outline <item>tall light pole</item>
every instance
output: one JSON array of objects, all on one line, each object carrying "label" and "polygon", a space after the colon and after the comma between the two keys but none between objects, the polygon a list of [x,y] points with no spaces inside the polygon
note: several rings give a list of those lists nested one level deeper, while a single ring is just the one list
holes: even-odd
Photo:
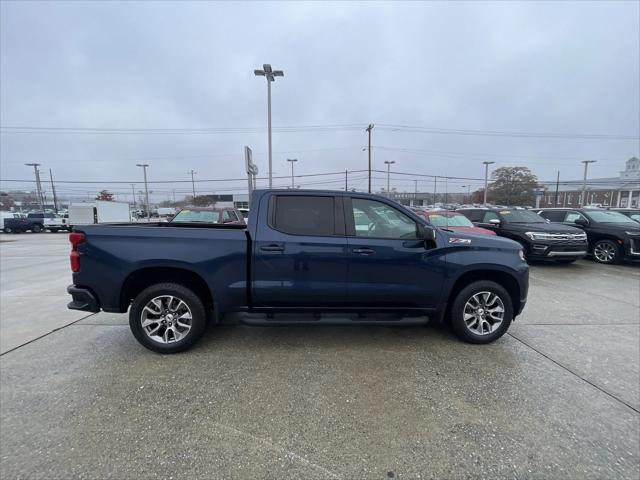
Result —
[{"label": "tall light pole", "polygon": [[288,160],[286,161],[291,163],[291,187],[293,190],[294,186],[294,163],[298,161],[298,159],[286,159]]},{"label": "tall light pole", "polygon": [[496,162],[492,161],[483,161],[485,162],[481,162],[485,165],[485,173],[484,190],[484,194],[483,205],[487,206],[486,205],[487,203],[487,199],[488,179],[488,169],[490,164],[494,164]]},{"label": "tall light pole", "polygon": [[150,221],[150,210],[149,199],[148,190],[147,175],[146,170],[149,165],[147,164],[136,164],[136,166],[144,168],[143,169],[144,176],[145,194],[146,210],[147,216],[147,220]]},{"label": "tall light pole", "polygon": [[55,212],[58,213],[58,206],[57,199],[54,182],[53,183],[52,171],[53,170],[49,169],[51,185],[52,189],[53,199]]},{"label": "tall light pole", "polygon": [[263,64],[263,70],[254,69],[254,74],[257,76],[265,76],[267,81],[268,111],[268,168],[269,188],[272,189],[272,138],[271,115],[271,82],[274,82],[277,76],[283,77],[284,75],[283,70],[273,70],[270,64]]},{"label": "tall light pole", "polygon": [[133,205],[134,211],[137,207],[137,204],[135,196],[135,184],[133,183],[131,184],[132,190]]},{"label": "tall light pole", "polygon": [[387,166],[387,192],[389,195],[390,191],[390,169],[391,165],[395,163],[395,161],[384,161],[384,162]]},{"label": "tall light pole", "polygon": [[371,148],[371,132],[375,125],[371,124],[370,123],[366,129],[368,133],[368,149],[367,147],[368,153],[368,193],[371,193],[371,175],[372,171]]},{"label": "tall light pole", "polygon": [[196,195],[195,188],[194,174],[197,173],[193,169],[186,173],[190,173],[192,182],[192,189],[193,197],[194,199]]},{"label": "tall light pole", "polygon": [[34,167],[34,171],[36,182],[37,194],[38,198],[38,202],[40,205],[43,212],[44,212],[44,202],[42,192],[40,179],[38,167],[42,164],[36,163],[25,163],[25,166],[32,166]]},{"label": "tall light pole", "polygon": [[588,166],[590,163],[594,163],[597,161],[593,160],[585,160],[585,161],[580,162],[584,164],[584,170],[583,185],[580,206],[583,207],[586,202],[586,186],[587,178]]}]

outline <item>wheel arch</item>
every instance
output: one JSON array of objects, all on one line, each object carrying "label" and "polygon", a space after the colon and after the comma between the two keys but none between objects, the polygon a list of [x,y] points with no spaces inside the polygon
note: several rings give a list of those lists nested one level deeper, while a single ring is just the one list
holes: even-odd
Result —
[{"label": "wheel arch", "polygon": [[124,313],[133,299],[143,290],[151,285],[161,283],[176,283],[188,288],[201,298],[208,313],[212,310],[214,305],[213,298],[209,287],[204,279],[198,273],[185,268],[164,266],[162,267],[144,267],[134,271],[129,274],[123,283],[120,294],[120,308]]},{"label": "wheel arch", "polygon": [[448,321],[451,308],[456,295],[464,288],[473,282],[482,280],[495,282],[503,287],[509,294],[512,304],[514,313],[520,311],[521,303],[521,290],[517,278],[513,275],[505,271],[485,268],[481,269],[467,271],[460,275],[455,281],[450,291],[444,316],[445,321]]}]

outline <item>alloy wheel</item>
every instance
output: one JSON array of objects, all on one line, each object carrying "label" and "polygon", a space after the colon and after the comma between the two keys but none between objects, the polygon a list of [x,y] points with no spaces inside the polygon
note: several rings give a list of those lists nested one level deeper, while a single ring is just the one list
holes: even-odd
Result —
[{"label": "alloy wheel", "polygon": [[471,296],[467,301],[464,307],[463,314],[463,318],[466,326],[469,331],[477,335],[487,335],[497,330],[503,321],[505,309],[502,300],[497,294],[487,291],[482,291]]},{"label": "alloy wheel", "polygon": [[612,262],[615,258],[617,252],[615,246],[608,242],[602,242],[595,245],[593,253],[597,260],[603,263],[608,263]]},{"label": "alloy wheel", "polygon": [[156,342],[164,344],[177,342],[187,336],[192,326],[192,315],[191,310],[187,304],[181,299],[175,296],[167,295],[163,295],[151,299],[144,307],[140,318],[142,329],[149,338]]}]

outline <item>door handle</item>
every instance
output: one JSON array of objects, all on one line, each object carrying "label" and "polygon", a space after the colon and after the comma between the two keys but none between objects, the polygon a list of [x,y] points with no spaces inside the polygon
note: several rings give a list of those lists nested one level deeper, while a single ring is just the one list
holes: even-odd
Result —
[{"label": "door handle", "polygon": [[284,250],[285,249],[281,246],[271,244],[273,245],[264,246],[260,247],[261,252],[262,251],[271,252],[280,252]]},{"label": "door handle", "polygon": [[375,250],[372,249],[367,247],[362,247],[364,248],[355,248],[351,251],[353,251],[353,253],[364,255],[370,255],[375,254]]}]

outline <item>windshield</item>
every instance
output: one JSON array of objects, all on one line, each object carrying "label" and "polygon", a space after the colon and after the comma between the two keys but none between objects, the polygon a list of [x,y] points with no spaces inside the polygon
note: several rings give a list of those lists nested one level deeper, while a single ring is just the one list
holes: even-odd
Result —
[{"label": "windshield", "polygon": [[634,220],[626,216],[621,213],[612,211],[585,211],[584,214],[591,220],[595,222],[602,223],[636,223]]},{"label": "windshield", "polygon": [[218,211],[212,211],[208,210],[200,211],[187,210],[183,210],[175,216],[172,222],[199,222],[214,223],[218,223],[220,214]]},{"label": "windshield", "polygon": [[438,213],[428,213],[428,219],[431,224],[435,226],[442,227],[474,227],[473,223],[466,217],[460,214],[451,214],[445,215]]},{"label": "windshield", "polygon": [[546,220],[537,214],[527,210],[501,210],[499,213],[504,221],[508,223],[546,223]]}]

